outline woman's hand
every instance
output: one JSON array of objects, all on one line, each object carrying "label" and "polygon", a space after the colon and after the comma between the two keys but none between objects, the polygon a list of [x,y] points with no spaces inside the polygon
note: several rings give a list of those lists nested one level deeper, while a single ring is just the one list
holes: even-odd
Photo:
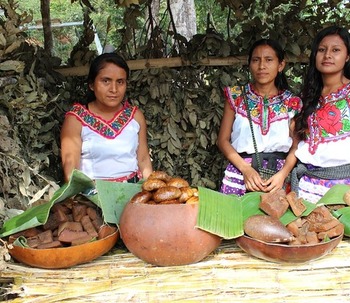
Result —
[{"label": "woman's hand", "polygon": [[265,190],[263,191],[268,192],[273,192],[283,188],[285,181],[286,176],[281,172],[283,171],[279,171],[267,180],[263,182],[263,183]]},{"label": "woman's hand", "polygon": [[258,172],[252,167],[248,165],[243,169],[241,171],[243,175],[245,187],[246,187],[247,191],[260,191],[264,192],[266,191],[266,187],[265,183],[266,183],[260,176]]}]

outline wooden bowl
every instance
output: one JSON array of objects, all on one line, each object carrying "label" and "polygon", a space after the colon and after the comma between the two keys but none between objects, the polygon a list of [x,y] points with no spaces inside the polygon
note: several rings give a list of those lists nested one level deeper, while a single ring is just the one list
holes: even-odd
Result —
[{"label": "wooden bowl", "polygon": [[318,259],[326,255],[330,252],[339,244],[343,237],[343,233],[342,235],[332,239],[328,242],[320,243],[311,245],[291,245],[276,243],[269,243],[259,240],[254,239],[248,236],[244,235],[236,239],[236,243],[242,250],[251,255],[264,260],[280,263],[300,263],[307,262],[313,260]]},{"label": "wooden bowl", "polygon": [[127,203],[120,218],[119,226],[121,238],[129,251],[139,258],[148,263],[160,266],[166,266],[185,265],[198,262],[205,258],[219,246],[221,242],[221,238],[195,227],[198,209],[198,204],[180,204],[156,205],[137,203]]},{"label": "wooden bowl", "polygon": [[75,246],[60,248],[40,249],[26,248],[14,245],[10,245],[9,252],[14,259],[27,265],[40,268],[55,269],[68,268],[80,264],[89,262],[108,252],[116,243],[119,237],[119,231],[117,231],[105,238],[95,241]]}]

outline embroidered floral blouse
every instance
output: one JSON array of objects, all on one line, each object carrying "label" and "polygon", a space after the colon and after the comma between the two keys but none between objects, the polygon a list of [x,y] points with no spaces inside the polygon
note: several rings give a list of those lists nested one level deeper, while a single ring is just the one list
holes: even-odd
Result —
[{"label": "embroidered floral blouse", "polygon": [[299,143],[296,155],[299,160],[304,163],[322,167],[331,167],[350,163],[349,151],[350,149],[350,82],[335,92],[321,98],[317,109],[309,118],[308,123],[310,132],[306,140]]},{"label": "embroidered floral blouse", "polygon": [[[259,152],[288,152],[292,144],[292,139],[289,132],[290,121],[301,108],[301,101],[299,97],[293,95],[290,91],[286,90],[282,91],[277,95],[269,98],[265,98],[259,95],[253,90],[251,85],[247,84],[245,87],[246,96],[252,119],[255,138]],[[242,88],[238,86],[224,88],[226,99],[229,103],[231,108],[235,113],[235,120],[232,127],[231,140],[231,144],[235,149],[239,153],[245,152],[251,154],[255,152],[253,144],[251,132],[245,104],[242,92]]]},{"label": "embroidered floral blouse", "polygon": [[82,130],[81,134],[82,140],[81,171],[87,175],[92,179],[103,179],[123,177],[138,170],[137,154],[138,142],[138,135],[140,127],[138,123],[134,118],[137,107],[132,106],[126,101],[120,111],[116,114],[112,120],[106,121],[100,117],[95,115],[81,104],[74,104],[72,108],[66,115],[74,115],[82,124]]}]

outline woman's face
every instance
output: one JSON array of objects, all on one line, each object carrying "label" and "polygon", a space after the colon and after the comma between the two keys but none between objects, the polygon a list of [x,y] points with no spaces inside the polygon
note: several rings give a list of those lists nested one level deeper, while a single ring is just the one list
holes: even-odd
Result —
[{"label": "woman's face", "polygon": [[256,84],[264,85],[274,83],[276,77],[278,73],[282,71],[285,65],[285,61],[279,62],[279,60],[274,49],[267,45],[260,45],[254,49],[249,66],[253,77]]},{"label": "woman's face", "polygon": [[344,42],[339,35],[330,35],[323,38],[320,43],[316,55],[316,67],[318,71],[325,75],[329,75],[334,74],[341,72],[342,74],[345,63],[349,60],[349,55],[346,46]]},{"label": "woman's face", "polygon": [[109,107],[118,107],[124,99],[126,91],[127,83],[127,76],[126,71],[122,68],[112,63],[106,63],[104,67],[100,70],[93,83],[89,88],[94,91],[96,97],[96,101],[102,105]]}]

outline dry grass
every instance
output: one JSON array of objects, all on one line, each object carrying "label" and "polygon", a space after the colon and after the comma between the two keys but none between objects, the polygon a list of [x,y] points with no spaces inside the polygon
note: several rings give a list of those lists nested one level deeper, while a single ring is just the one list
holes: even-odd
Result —
[{"label": "dry grass", "polygon": [[90,263],[63,270],[47,270],[28,267],[17,263],[7,263],[7,268],[0,273],[0,279],[11,279],[13,283],[8,291],[14,297],[7,302],[43,303],[58,302],[94,302],[112,303],[119,302],[252,302],[305,302],[309,303],[336,302],[344,302],[350,299],[350,242],[347,238],[341,242],[338,247],[327,256],[309,263],[301,264],[278,264],[265,261],[249,256],[236,246],[234,240],[226,241],[212,254],[204,260],[198,263],[185,266],[167,267],[157,267],[145,263],[125,250],[118,248]]}]

